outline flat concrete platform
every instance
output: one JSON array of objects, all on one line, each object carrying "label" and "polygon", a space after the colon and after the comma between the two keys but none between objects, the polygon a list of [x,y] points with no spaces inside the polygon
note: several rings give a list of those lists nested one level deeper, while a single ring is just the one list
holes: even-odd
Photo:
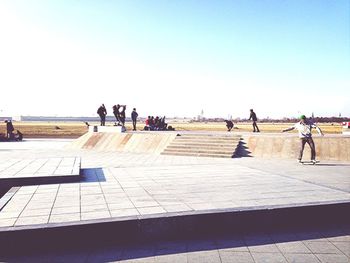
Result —
[{"label": "flat concrete platform", "polygon": [[[21,157],[29,160],[45,158],[66,158],[79,156],[81,160],[82,176],[80,182],[25,186],[13,188],[4,196],[7,200],[0,212],[0,241],[5,241],[11,234],[28,233],[32,236],[36,230],[40,233],[54,231],[71,233],[79,229],[84,233],[89,229],[99,233],[103,226],[113,234],[126,229],[131,233],[135,227],[144,234],[153,234],[159,231],[191,231],[205,221],[206,227],[227,222],[222,226],[239,227],[245,218],[235,216],[253,214],[262,224],[263,218],[271,220],[270,215],[283,214],[288,217],[277,217],[282,221],[286,221],[316,219],[311,216],[326,217],[333,211],[337,217],[350,208],[350,163],[324,162],[314,166],[302,166],[293,160],[249,158],[223,159],[198,157],[169,156],[146,154],[57,149],[52,149],[18,150],[5,150],[0,152],[0,159]],[[349,216],[343,213],[344,220]]]},{"label": "flat concrete platform", "polygon": [[79,157],[35,158],[7,158],[3,157],[0,162],[0,183],[2,187],[45,184],[50,183],[66,183],[80,180],[80,172],[81,160]]}]

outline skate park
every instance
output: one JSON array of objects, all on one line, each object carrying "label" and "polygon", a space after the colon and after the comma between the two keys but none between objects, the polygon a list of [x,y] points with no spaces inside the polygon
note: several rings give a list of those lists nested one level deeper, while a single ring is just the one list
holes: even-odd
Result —
[{"label": "skate park", "polygon": [[0,88],[0,262],[37,262],[208,263],[344,263],[350,263],[350,146],[349,1],[268,1],[246,0],[224,1],[122,1],[0,0]]},{"label": "skate park", "polygon": [[[107,127],[107,131],[99,132],[90,131],[77,139],[52,141],[29,140],[12,144],[1,144],[0,180],[4,193],[0,201],[0,240],[2,247],[10,251],[18,246],[40,247],[46,245],[56,246],[60,243],[86,244],[90,236],[96,241],[131,242],[137,240],[163,240],[193,237],[207,233],[238,232],[243,229],[256,229],[261,230],[330,224],[347,224],[349,220],[350,196],[350,137],[346,135],[328,135],[324,137],[315,137],[317,155],[321,162],[315,165],[301,165],[296,162],[296,150],[299,144],[296,134],[204,132],[158,132],[146,131],[118,133]],[[304,158],[309,158],[308,148],[305,148]]]}]

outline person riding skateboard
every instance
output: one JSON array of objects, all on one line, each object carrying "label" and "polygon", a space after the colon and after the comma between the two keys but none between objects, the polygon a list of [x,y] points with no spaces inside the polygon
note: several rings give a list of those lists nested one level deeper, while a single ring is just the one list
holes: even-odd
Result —
[{"label": "person riding skateboard", "polygon": [[256,121],[257,123],[257,119],[258,120],[256,115],[254,111],[252,110],[254,109],[250,109],[250,115],[249,120],[253,119],[252,120],[253,122],[252,126],[253,124],[253,132],[260,132],[259,128],[258,127]]},{"label": "person riding skateboard", "polygon": [[315,128],[320,135],[324,137],[324,135],[320,128],[315,124],[309,120],[307,120],[305,115],[301,115],[300,117],[300,121],[293,126],[289,128],[282,130],[282,132],[285,132],[290,131],[296,129],[298,130],[300,141],[300,147],[299,151],[298,162],[302,162],[303,153],[305,144],[306,144],[307,142],[311,149],[311,161],[313,164],[317,163],[316,158],[316,154],[315,145],[312,136],[312,128]]}]

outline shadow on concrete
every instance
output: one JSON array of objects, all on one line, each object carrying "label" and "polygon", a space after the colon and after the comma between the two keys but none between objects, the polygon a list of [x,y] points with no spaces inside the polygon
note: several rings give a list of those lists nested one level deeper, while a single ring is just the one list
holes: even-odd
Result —
[{"label": "shadow on concrete", "polygon": [[106,180],[104,173],[102,168],[89,168],[85,169],[81,169],[81,181],[79,182],[84,183],[101,182],[105,182]]},{"label": "shadow on concrete", "polygon": [[[252,246],[270,244],[278,242],[287,242],[350,235],[350,214],[345,214],[349,209],[350,204],[329,205],[309,207],[254,211],[235,213],[224,213],[169,217],[141,219],[134,219],[112,222],[98,222],[90,221],[85,224],[71,226],[67,225],[57,225],[51,228],[41,227],[34,229],[0,231],[0,261],[15,262],[11,258],[23,254],[27,260],[28,255],[41,256],[45,253],[55,256],[65,257],[71,251],[75,256],[80,253],[94,255],[101,257],[107,256],[117,260],[117,251],[105,251],[106,247],[119,248],[124,252],[118,255],[126,259],[134,259],[159,255],[176,254],[195,251],[203,251],[213,249],[235,248],[245,246]],[[179,245],[172,247],[159,248],[168,242],[174,242]],[[110,260],[106,258],[91,261],[105,262]],[[56,259],[45,262],[56,262]]]},{"label": "shadow on concrete", "polygon": [[[0,261],[9,262],[48,262],[114,262],[120,260],[146,260],[152,258],[161,256],[171,258],[171,261],[164,260],[164,262],[186,262],[186,253],[225,250],[228,252],[233,251],[249,251],[247,247],[267,245],[307,240],[308,241],[327,238],[341,237],[350,235],[350,223],[343,225],[330,225],[321,227],[295,228],[280,229],[275,231],[258,231],[250,230],[218,235],[204,235],[193,238],[170,240],[154,241],[148,242],[146,241],[126,242],[122,244],[114,242],[90,244],[89,246],[75,245],[68,248],[57,247],[49,250],[43,248],[41,249],[24,252],[21,247],[17,247],[12,253],[7,253],[0,249]],[[207,259],[204,254],[202,263]]]},{"label": "shadow on concrete", "polygon": [[238,144],[237,148],[233,156],[233,158],[252,157],[250,152],[249,149],[246,144],[243,140],[244,139],[240,139],[239,143]]}]

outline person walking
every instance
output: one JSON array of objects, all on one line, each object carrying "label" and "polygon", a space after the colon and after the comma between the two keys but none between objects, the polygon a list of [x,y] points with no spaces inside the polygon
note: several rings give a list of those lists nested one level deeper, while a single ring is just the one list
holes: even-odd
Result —
[{"label": "person walking", "polygon": [[298,162],[302,162],[303,153],[306,142],[310,146],[311,150],[311,162],[315,164],[317,162],[316,159],[316,154],[315,145],[312,136],[312,129],[315,128],[320,135],[324,136],[323,132],[321,130],[317,125],[312,122],[308,120],[307,120],[305,115],[301,115],[300,117],[300,121],[293,126],[289,128],[282,130],[282,132],[285,132],[290,131],[296,129],[298,130],[300,141],[300,147],[299,151]]},{"label": "person walking", "polygon": [[97,113],[99,115],[100,119],[100,124],[101,126],[105,126],[105,121],[107,113],[107,112],[106,108],[104,104],[103,104],[98,108]]},{"label": "person walking", "polygon": [[136,111],[136,108],[133,108],[133,110],[131,114],[131,116],[133,127],[133,131],[136,131],[136,125],[138,114]]},{"label": "person walking", "polygon": [[256,121],[257,123],[257,117],[254,111],[252,110],[254,109],[250,109],[250,115],[249,120],[253,119],[252,120],[253,122],[252,126],[253,124],[253,132],[260,132],[259,128],[258,127]]}]

